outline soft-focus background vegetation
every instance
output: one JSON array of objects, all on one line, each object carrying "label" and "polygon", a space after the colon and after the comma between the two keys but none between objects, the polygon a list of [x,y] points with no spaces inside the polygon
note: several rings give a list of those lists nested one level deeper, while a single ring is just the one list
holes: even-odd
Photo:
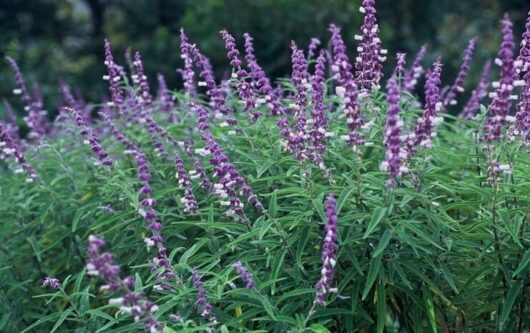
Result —
[{"label": "soft-focus background vegetation", "polygon": [[[261,63],[273,77],[290,73],[289,40],[294,40],[301,45],[307,45],[312,36],[328,41],[327,25],[332,22],[341,26],[351,51],[355,50],[353,36],[359,29],[361,16],[357,9],[361,0],[133,0],[3,0],[0,3],[0,56],[9,55],[16,59],[30,82],[37,81],[42,85],[46,106],[56,105],[58,78],[62,78],[80,90],[88,100],[97,101],[107,90],[101,78],[103,72],[103,38],[108,37],[112,42],[119,62],[124,63],[123,56],[127,47],[142,51],[149,79],[155,80],[154,71],[164,72],[171,87],[180,87],[179,77],[174,70],[179,67],[178,46],[178,30],[184,26],[192,40],[210,57],[219,77],[228,68],[222,42],[218,35],[220,28],[227,28],[241,42],[243,32],[250,32],[255,38],[256,52]],[[499,21],[505,11],[513,18],[516,37],[521,35],[528,7],[525,0],[446,0],[442,1],[420,0],[377,0],[378,14],[381,25],[383,43],[392,55],[397,51],[406,51],[411,58],[422,43],[428,43],[430,59],[437,54],[443,55],[445,83],[452,81],[460,61],[460,55],[467,41],[475,35],[481,36],[477,57],[483,59],[494,56],[500,40]],[[4,61],[0,66],[0,96],[8,97],[13,86],[8,66]],[[473,79],[479,73],[481,64],[475,64],[471,69]]]}]

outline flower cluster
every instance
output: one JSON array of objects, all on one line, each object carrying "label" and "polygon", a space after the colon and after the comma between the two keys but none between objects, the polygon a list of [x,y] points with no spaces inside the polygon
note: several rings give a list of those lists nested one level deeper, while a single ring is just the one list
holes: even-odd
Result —
[{"label": "flower cluster", "polygon": [[4,98],[3,102],[6,113],[7,118],[7,122],[4,123],[5,129],[10,137],[17,142],[20,138],[19,133],[19,128],[17,124],[17,119],[15,114],[10,103],[6,100]]},{"label": "flower cluster", "polygon": [[426,51],[426,45],[423,45],[420,49],[416,55],[412,65],[410,69],[406,71],[404,78],[404,83],[403,87],[404,91],[411,92],[415,89],[419,79],[424,71],[422,64]]},{"label": "flower cluster", "polygon": [[190,45],[187,37],[184,32],[184,29],[180,29],[180,41],[181,57],[184,62],[184,67],[177,71],[181,73],[184,84],[184,88],[185,92],[188,96],[194,96],[196,93],[196,89],[194,79],[195,74],[193,68],[193,56],[190,49]]},{"label": "flower cluster", "polygon": [[460,68],[456,78],[453,84],[449,89],[443,101],[444,106],[451,105],[456,105],[457,103],[456,97],[458,93],[462,93],[464,90],[464,82],[468,74],[470,64],[472,60],[473,55],[477,38],[472,38],[469,42],[465,50]]},{"label": "flower cluster", "polygon": [[124,101],[123,91],[120,88],[119,83],[121,79],[121,75],[118,67],[114,62],[112,53],[110,43],[106,38],[104,42],[105,54],[105,60],[104,62],[107,68],[107,75],[102,78],[109,81],[109,85],[111,96],[112,101],[107,103],[111,107],[118,112],[119,115],[124,115],[124,110],[122,105]]},{"label": "flower cluster", "polygon": [[155,320],[154,315],[158,309],[157,305],[147,299],[143,292],[133,291],[135,281],[132,276],[121,278],[120,273],[120,267],[114,263],[114,257],[112,253],[108,252],[101,253],[101,249],[105,246],[105,241],[93,235],[89,235],[88,257],[86,267],[88,275],[97,276],[103,280],[106,284],[100,290],[108,290],[112,292],[121,291],[123,296],[109,299],[109,305],[119,305],[120,312],[129,314],[133,317],[135,321],[143,320],[145,330],[150,333],[159,332],[163,329],[163,325]]},{"label": "flower cluster", "polygon": [[136,74],[132,76],[133,83],[139,86],[139,90],[136,96],[137,98],[137,102],[141,109],[140,119],[144,119],[149,115],[152,104],[152,100],[146,75],[145,75],[140,53],[136,51],[133,64],[136,70]]},{"label": "flower cluster", "polygon": [[85,138],[84,143],[90,145],[91,149],[96,155],[98,159],[97,165],[102,165],[106,167],[110,167],[114,164],[112,160],[107,152],[100,143],[98,138],[87,124],[85,120],[81,114],[75,108],[71,107],[65,107],[64,110],[72,116],[77,126],[81,128],[79,134]]},{"label": "flower cluster", "polygon": [[239,58],[239,51],[237,50],[234,37],[225,30],[221,30],[220,33],[225,43],[225,47],[228,52],[228,57],[230,60],[230,64],[234,69],[233,78],[236,82],[236,88],[239,96],[244,105],[245,110],[249,115],[252,120],[255,120],[261,116],[257,106],[256,98],[254,92],[247,80],[248,72],[241,67],[241,61]]},{"label": "flower cluster", "polygon": [[487,96],[487,89],[489,85],[489,79],[491,66],[491,62],[487,61],[484,65],[481,74],[480,79],[474,90],[472,92],[470,97],[468,101],[462,110],[460,116],[465,119],[472,119],[475,115],[480,106],[482,99]]},{"label": "flower cluster", "polygon": [[178,181],[179,186],[184,189],[184,195],[181,200],[184,205],[184,212],[191,212],[193,213],[197,211],[197,202],[195,197],[193,193],[192,184],[189,176],[184,166],[184,163],[179,154],[175,152],[174,162],[175,160],[176,173],[176,177]]},{"label": "flower cluster", "polygon": [[25,156],[9,134],[7,129],[1,121],[0,124],[0,160],[4,159],[9,156],[13,156],[18,166],[14,171],[16,173],[21,173],[25,172],[27,177],[26,180],[29,183],[34,182],[36,178],[36,174],[35,170],[32,165],[27,162]]},{"label": "flower cluster", "polygon": [[292,64],[292,72],[291,79],[296,91],[294,98],[294,102],[291,106],[294,110],[295,125],[287,144],[288,146],[288,150],[292,152],[297,159],[303,160],[307,158],[307,154],[305,144],[308,137],[306,130],[307,119],[305,114],[308,102],[307,100],[307,96],[309,81],[308,65],[304,55],[303,50],[299,49],[293,40],[291,44],[292,54],[291,58]]},{"label": "flower cluster", "polygon": [[200,311],[200,315],[205,318],[209,320],[212,324],[217,324],[218,322],[217,318],[212,314],[213,307],[207,300],[207,294],[202,282],[201,277],[197,269],[193,269],[192,274],[192,280],[193,286],[197,289],[198,293],[197,294],[197,298],[195,303]]},{"label": "flower cluster", "polygon": [[311,157],[314,163],[324,170],[323,157],[325,151],[324,140],[326,134],[327,120],[325,113],[324,99],[325,79],[325,64],[326,60],[324,52],[322,51],[317,59],[315,67],[315,71],[312,77],[312,102],[313,106],[312,113],[312,129],[310,135],[312,143],[311,151]]},{"label": "flower cluster", "polygon": [[431,71],[427,73],[427,80],[425,86],[425,110],[419,119],[414,131],[414,132],[407,135],[407,153],[409,158],[415,155],[417,146],[431,147],[431,138],[436,136],[435,127],[443,121],[443,119],[437,115],[442,109],[443,106],[440,97],[439,86],[441,82],[440,78],[442,67],[439,57],[435,62]]},{"label": "flower cluster", "polygon": [[361,114],[358,99],[358,89],[351,71],[352,67],[346,53],[346,48],[339,29],[336,25],[331,24],[329,28],[332,34],[331,41],[333,56],[333,62],[331,66],[331,70],[337,80],[336,93],[341,100],[349,132],[348,134],[341,137],[351,145],[356,151],[360,145],[364,144],[365,140],[363,135],[359,130],[364,124],[364,120]]},{"label": "flower cluster", "polygon": [[168,88],[164,76],[158,72],[157,76],[158,84],[159,88],[158,95],[159,108],[162,112],[169,113],[168,121],[172,123],[178,123],[179,119],[175,112],[174,113],[175,105],[173,99]]},{"label": "flower cluster", "polygon": [[61,282],[56,278],[49,277],[45,277],[43,280],[42,285],[43,288],[53,289],[53,290],[61,288]]},{"label": "flower cluster", "polygon": [[247,290],[248,289],[253,289],[255,286],[254,281],[251,274],[248,271],[244,265],[239,261],[236,261],[232,266],[233,268],[236,272],[241,278],[246,285]]},{"label": "flower cluster", "polygon": [[527,144],[530,144],[530,13],[529,11],[526,25],[526,29],[522,37],[520,53],[516,62],[516,67],[519,77],[518,84],[522,86],[522,91],[520,100],[517,106],[517,112],[515,116],[516,119],[514,124],[510,131],[511,137],[519,135],[524,139]]},{"label": "flower cluster", "polygon": [[316,296],[315,303],[321,305],[325,305],[325,301],[326,295],[334,290],[331,286],[334,274],[334,268],[336,264],[338,244],[337,243],[337,221],[336,200],[332,194],[327,196],[326,207],[326,215],[327,221],[326,221],[324,242],[322,250],[322,264],[321,277],[315,286],[316,290]]},{"label": "flower cluster", "polygon": [[500,68],[500,79],[491,84],[497,90],[489,95],[494,98],[489,107],[489,113],[485,125],[484,132],[485,130],[484,140],[489,143],[500,139],[502,128],[509,119],[508,115],[512,102],[512,94],[514,82],[516,74],[514,64],[514,50],[515,46],[512,27],[513,25],[507,14],[502,21],[502,26],[503,38],[499,52],[495,62]]},{"label": "flower cluster", "polygon": [[41,139],[46,133],[47,122],[45,117],[47,113],[46,111],[42,110],[42,97],[38,88],[34,90],[34,98],[31,97],[26,86],[24,78],[16,62],[13,58],[7,56],[5,57],[14,74],[16,87],[13,91],[14,95],[20,95],[24,108],[28,115],[24,119],[30,131],[28,134],[28,138],[33,139]]},{"label": "flower cluster", "polygon": [[392,188],[396,186],[396,178],[408,170],[402,165],[402,158],[406,158],[406,152],[402,151],[401,144],[401,129],[403,124],[399,116],[401,109],[399,104],[400,102],[400,94],[397,77],[393,76],[387,83],[387,105],[388,103],[387,117],[385,129],[384,142],[386,149],[386,157],[381,166],[381,170],[389,174],[389,178],[387,182],[387,187]]},{"label": "flower cluster", "polygon": [[359,45],[357,49],[358,53],[355,64],[356,72],[356,81],[360,89],[365,91],[369,91],[373,88],[378,89],[380,80],[382,77],[382,62],[386,60],[386,50],[381,48],[381,41],[379,37],[379,29],[376,16],[375,0],[363,0],[360,10],[364,15],[364,20],[361,28],[362,34],[354,37],[359,41]]},{"label": "flower cluster", "polygon": [[308,60],[313,58],[314,57],[316,53],[315,52],[317,48],[321,45],[321,41],[317,38],[311,38],[310,43],[308,47],[307,58]]},{"label": "flower cluster", "polygon": [[396,57],[397,66],[394,68],[393,75],[397,77],[400,80],[404,78],[405,71],[406,57],[406,53],[397,52]]}]

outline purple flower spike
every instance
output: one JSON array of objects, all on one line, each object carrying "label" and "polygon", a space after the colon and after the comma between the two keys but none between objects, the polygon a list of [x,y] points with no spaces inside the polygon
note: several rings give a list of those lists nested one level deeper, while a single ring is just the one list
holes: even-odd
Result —
[{"label": "purple flower spike", "polygon": [[247,290],[248,289],[253,289],[255,286],[252,276],[240,261],[238,261],[233,264],[233,267],[236,272],[241,278],[246,285]]},{"label": "purple flower spike", "polygon": [[382,64],[386,59],[386,50],[381,48],[381,41],[379,37],[379,29],[376,16],[375,0],[363,0],[359,11],[364,14],[364,20],[361,28],[362,34],[355,36],[355,39],[360,41],[358,48],[357,47],[358,54],[355,65],[356,71],[356,81],[360,89],[364,91],[369,91],[373,88],[379,89],[379,82],[382,77]]},{"label": "purple flower spike", "polygon": [[441,111],[443,106],[440,97],[439,86],[441,82],[440,78],[441,74],[442,66],[440,59],[438,58],[433,65],[433,69],[427,73],[427,80],[425,86],[425,111],[419,119],[414,132],[407,136],[407,153],[409,158],[415,155],[418,146],[431,147],[432,143],[431,139],[436,136],[435,127],[443,121],[443,118],[437,116]]},{"label": "purple flower spike", "polygon": [[133,82],[139,86],[139,91],[137,95],[137,101],[141,108],[141,118],[145,118],[150,113],[150,109],[152,105],[152,100],[147,79],[145,75],[142,61],[140,53],[136,51],[133,64],[134,64],[136,71],[136,75],[133,75]]},{"label": "purple flower spike", "polygon": [[491,61],[487,61],[484,65],[482,71],[479,82],[473,91],[472,90],[471,96],[461,112],[461,117],[465,119],[472,119],[475,115],[480,106],[482,99],[487,96],[487,89],[489,85],[489,80],[491,65]]},{"label": "purple flower spike", "polygon": [[120,312],[131,315],[135,321],[143,320],[145,331],[150,333],[159,332],[163,329],[164,325],[156,321],[153,316],[158,309],[157,305],[147,299],[144,293],[133,291],[135,282],[132,276],[124,278],[120,278],[120,267],[114,263],[114,255],[109,252],[105,252],[101,253],[101,249],[105,246],[105,242],[101,239],[93,235],[89,235],[88,256],[86,267],[88,275],[97,276],[103,280],[106,284],[100,288],[103,290],[108,290],[112,292],[120,291],[124,296],[109,299],[109,305],[119,306]]},{"label": "purple flower spike", "polygon": [[423,45],[418,52],[415,57],[415,59],[410,69],[405,73],[404,82],[404,90],[408,92],[412,92],[415,88],[417,84],[419,79],[422,75],[424,73],[424,69],[422,63],[425,56],[426,50],[426,45]]},{"label": "purple flower spike", "polygon": [[315,286],[316,290],[316,296],[315,303],[325,306],[326,295],[330,292],[337,291],[331,287],[334,274],[334,268],[336,264],[338,247],[337,236],[337,221],[336,200],[332,194],[327,196],[326,207],[326,217],[327,219],[325,229],[325,233],[321,256],[322,260],[322,264],[321,277]]},{"label": "purple flower spike", "polygon": [[198,291],[196,302],[196,304],[200,311],[200,315],[204,318],[208,319],[211,323],[216,324],[218,323],[217,319],[212,313],[213,307],[207,300],[207,294],[202,282],[201,277],[197,269],[193,269],[192,274],[192,279],[193,285]]},{"label": "purple flower spike", "polygon": [[346,53],[346,47],[342,38],[339,28],[332,23],[329,28],[332,34],[331,40],[333,55],[333,62],[331,69],[334,75],[337,80],[336,95],[342,99],[345,117],[349,132],[347,135],[341,136],[341,139],[346,140],[353,148],[356,152],[360,145],[364,144],[365,140],[363,134],[359,131],[365,122],[361,114],[358,99],[358,88],[351,72],[352,67]]},{"label": "purple flower spike", "polygon": [[317,38],[311,38],[310,43],[308,48],[307,57],[308,60],[313,58],[315,56],[315,52],[316,50],[321,44],[320,40]]},{"label": "purple flower spike", "polygon": [[501,137],[502,128],[509,119],[508,116],[512,103],[512,96],[513,86],[516,75],[514,63],[514,50],[515,46],[512,27],[514,27],[507,13],[501,23],[502,27],[503,38],[499,52],[495,62],[500,68],[500,80],[492,83],[492,85],[496,90],[490,95],[493,99],[489,107],[488,114],[485,124],[485,133],[484,138],[486,142],[490,143],[499,140]]},{"label": "purple flower spike", "polygon": [[296,90],[293,107],[294,107],[295,129],[290,138],[288,144],[289,149],[294,153],[296,158],[301,160],[307,158],[305,142],[308,138],[308,136],[305,129],[307,121],[305,114],[308,102],[306,97],[307,91],[307,87],[309,83],[308,65],[302,50],[298,49],[294,41],[291,43],[292,55],[292,73],[291,80]]},{"label": "purple flower spike", "polygon": [[381,165],[381,170],[388,173],[389,177],[386,187],[390,189],[396,187],[396,178],[406,171],[406,167],[402,166],[402,158],[406,158],[406,153],[402,152],[400,135],[403,124],[399,116],[401,109],[399,104],[400,102],[400,92],[396,77],[394,76],[387,82],[387,102],[388,106],[385,130],[384,142],[386,149],[386,158]]},{"label": "purple flower spike", "polygon": [[510,130],[510,138],[520,135],[526,144],[530,146],[530,13],[529,11],[526,25],[526,29],[522,37],[520,53],[517,59],[515,66],[519,76],[518,80],[514,82],[514,86],[522,86],[522,90],[517,107],[517,112],[515,116],[515,122]]},{"label": "purple flower spike", "polygon": [[406,53],[402,53],[398,52],[396,55],[396,66],[393,73],[396,77],[400,80],[404,78],[405,70],[404,65],[405,67],[406,61]]},{"label": "purple flower spike", "polygon": [[17,164],[18,165],[14,171],[16,173],[25,173],[27,178],[26,177],[26,182],[30,183],[35,181],[36,177],[36,173],[34,167],[27,162],[25,157],[21,150],[9,134],[8,130],[1,121],[0,124],[0,161],[7,157],[12,156]]},{"label": "purple flower spike", "polygon": [[313,106],[312,113],[312,123],[311,140],[313,145],[311,148],[311,157],[316,166],[320,167],[321,169],[325,169],[323,161],[323,156],[325,152],[324,139],[327,132],[327,119],[325,113],[324,99],[325,79],[325,65],[326,59],[324,51],[322,50],[316,62],[314,75],[312,77],[312,92],[313,90],[312,99]]},{"label": "purple flower spike", "polygon": [[105,65],[107,66],[108,74],[102,78],[109,81],[109,86],[111,94],[112,102],[108,102],[107,104],[117,111],[118,115],[124,115],[123,104],[124,100],[123,93],[119,85],[121,79],[119,67],[114,63],[113,56],[111,50],[110,42],[106,38],[104,42],[105,54]]},{"label": "purple flower spike", "polygon": [[177,71],[181,73],[184,84],[184,88],[185,92],[188,96],[192,96],[196,95],[196,88],[194,80],[193,61],[193,56],[189,47],[190,45],[186,36],[183,29],[180,30],[180,41],[181,57],[184,62],[184,68]]},{"label": "purple flower spike", "polygon": [[45,118],[46,112],[42,110],[42,97],[39,98],[39,89],[37,89],[37,96],[34,98],[31,97],[26,86],[23,75],[14,59],[8,56],[5,57],[14,74],[15,78],[16,87],[13,91],[14,95],[21,95],[21,100],[24,106],[24,110],[29,114],[24,119],[30,131],[28,134],[28,138],[37,140],[43,137],[46,133],[46,120]]},{"label": "purple flower spike", "polygon": [[42,285],[43,288],[54,289],[54,290],[57,289],[61,288],[61,283],[58,279],[49,277],[45,277],[43,280]]},{"label": "purple flower spike", "polygon": [[85,120],[81,114],[74,108],[66,107],[63,112],[70,114],[74,120],[76,124],[80,129],[79,134],[85,138],[84,141],[86,144],[90,145],[91,150],[95,153],[98,159],[97,165],[101,165],[105,167],[111,167],[113,164],[113,162],[109,155],[100,143],[98,138],[87,124]]},{"label": "purple flower spike", "polygon": [[232,77],[235,81],[238,94],[244,103],[245,109],[253,121],[261,116],[258,110],[256,109],[257,105],[255,96],[250,84],[246,81],[248,74],[241,66],[241,62],[239,58],[239,52],[236,47],[235,40],[226,30],[222,30],[220,33],[225,43],[225,47],[228,52],[228,58],[230,59],[230,63],[234,70]]},{"label": "purple flower spike", "polygon": [[5,127],[5,129],[10,137],[15,141],[17,141],[20,139],[19,134],[19,128],[17,124],[17,119],[15,114],[10,103],[5,99],[3,99],[3,103],[6,111],[7,121],[7,123],[4,123]]},{"label": "purple flower spike", "polygon": [[169,121],[173,123],[178,123],[179,119],[175,111],[175,105],[172,97],[168,88],[164,76],[158,72],[157,77],[159,88],[158,94],[159,108],[162,112],[169,113]]},{"label": "purple flower spike", "polygon": [[472,60],[473,55],[475,48],[477,38],[472,38],[469,42],[464,52],[461,65],[458,73],[454,83],[449,89],[443,101],[444,106],[451,105],[456,105],[457,103],[456,97],[458,93],[462,93],[464,90],[464,83],[466,78],[468,74],[470,64]]},{"label": "purple flower spike", "polygon": [[184,196],[182,199],[184,206],[184,212],[191,212],[193,213],[197,211],[197,202],[195,197],[193,193],[192,184],[189,176],[184,166],[184,163],[179,154],[175,152],[175,158],[174,158],[176,170],[176,177],[179,185],[184,191]]}]

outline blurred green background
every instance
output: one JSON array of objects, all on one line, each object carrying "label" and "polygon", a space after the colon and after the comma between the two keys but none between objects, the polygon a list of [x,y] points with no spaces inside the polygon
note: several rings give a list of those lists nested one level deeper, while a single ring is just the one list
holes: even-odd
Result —
[{"label": "blurred green background", "polygon": [[[210,57],[219,77],[229,69],[222,42],[218,34],[219,29],[228,28],[242,47],[242,33],[249,32],[255,39],[257,58],[271,76],[287,75],[290,71],[289,40],[294,40],[301,46],[307,46],[311,37],[319,37],[327,47],[329,36],[327,26],[333,22],[341,26],[350,51],[350,56],[354,58],[355,43],[353,37],[359,30],[362,17],[358,10],[361,0],[88,0],[0,0],[0,56],[9,55],[16,59],[29,82],[37,81],[41,84],[47,109],[54,114],[58,99],[57,85],[60,78],[77,88],[89,101],[98,102],[108,92],[101,78],[104,73],[102,39],[107,36],[111,41],[116,58],[123,64],[125,49],[141,50],[147,72],[154,88],[155,72],[164,73],[171,88],[180,87],[180,77],[174,72],[180,65],[178,32],[181,26],[185,28],[190,38]],[[485,59],[495,56],[500,40],[500,20],[504,12],[508,12],[515,24],[516,40],[518,44],[530,4],[525,0],[377,0],[377,8],[384,46],[389,49],[390,59],[386,66],[392,66],[394,52],[403,51],[409,54],[409,65],[414,54],[423,43],[428,43],[428,61],[437,55],[442,55],[444,64],[443,78],[446,84],[450,83],[458,68],[462,51],[470,37],[479,36],[478,52],[472,67],[472,78],[476,78]],[[6,62],[1,61],[0,97],[6,97],[20,110],[17,99],[10,93],[13,87],[12,76]]]}]

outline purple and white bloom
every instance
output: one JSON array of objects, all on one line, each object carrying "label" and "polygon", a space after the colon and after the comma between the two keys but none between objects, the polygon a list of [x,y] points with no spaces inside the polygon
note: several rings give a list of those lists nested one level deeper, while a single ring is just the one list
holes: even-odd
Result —
[{"label": "purple and white bloom", "polygon": [[410,69],[406,71],[404,79],[404,84],[403,89],[408,92],[412,92],[415,88],[420,78],[424,72],[424,69],[422,63],[426,53],[426,45],[423,45],[418,52],[415,57],[415,59]]},{"label": "purple and white bloom", "polygon": [[125,278],[121,278],[119,265],[114,263],[114,255],[109,252],[100,252],[105,245],[105,241],[93,235],[89,235],[88,256],[86,267],[88,275],[97,276],[103,280],[106,284],[101,287],[100,290],[108,290],[112,292],[120,291],[124,296],[109,299],[109,305],[119,306],[119,312],[131,315],[135,321],[143,320],[145,331],[150,333],[159,332],[163,329],[164,325],[156,321],[153,315],[158,310],[158,306],[148,300],[143,292],[137,292],[133,290],[135,282],[134,278],[131,276]]},{"label": "purple and white bloom", "polygon": [[187,37],[184,32],[184,29],[180,29],[180,41],[181,57],[184,61],[184,65],[182,69],[176,71],[181,73],[184,84],[184,88],[186,95],[191,96],[196,95],[196,87],[194,79],[195,74],[193,68],[193,56],[190,49],[190,45]]},{"label": "purple and white bloom", "polygon": [[43,280],[42,285],[43,288],[53,289],[53,290],[61,288],[61,282],[56,278],[49,277],[45,277]]},{"label": "purple and white bloom", "polygon": [[494,63],[500,67],[500,79],[491,84],[496,89],[492,96],[493,99],[488,110],[488,117],[486,120],[484,128],[484,140],[488,143],[495,141],[500,140],[503,126],[508,122],[508,116],[512,103],[512,93],[514,86],[514,82],[516,75],[514,63],[514,51],[515,45],[512,27],[513,25],[509,18],[508,14],[505,14],[502,24],[503,39],[501,45],[498,55]]},{"label": "purple and white bloom", "polygon": [[399,52],[397,53],[396,54],[396,67],[394,68],[393,75],[397,77],[400,81],[404,78],[405,71],[406,57],[406,53]]},{"label": "purple and white bloom", "polygon": [[335,291],[331,286],[332,284],[337,257],[338,244],[337,235],[338,230],[337,221],[336,200],[332,194],[329,194],[326,203],[326,215],[327,221],[324,229],[325,233],[321,256],[322,262],[321,279],[315,284],[316,292],[316,296],[315,303],[322,305],[326,305],[325,300],[328,293]]},{"label": "purple and white bloom", "polygon": [[6,56],[5,58],[14,73],[15,78],[16,88],[12,91],[16,95],[20,95],[24,108],[28,115],[23,118],[29,129],[28,138],[37,140],[43,137],[46,133],[47,122],[45,116],[46,112],[42,108],[42,96],[39,97],[40,93],[38,88],[37,90],[37,95],[32,98],[27,89],[24,78],[16,62],[13,58]]},{"label": "purple and white bloom", "polygon": [[184,212],[189,212],[193,213],[197,211],[197,202],[193,192],[192,184],[189,175],[184,166],[184,163],[179,154],[176,151],[174,159],[176,171],[176,177],[179,185],[184,191],[184,195],[182,199],[184,206]]},{"label": "purple and white bloom", "polygon": [[433,65],[432,70],[427,73],[427,80],[425,86],[425,110],[420,118],[419,118],[416,126],[414,132],[407,135],[407,153],[409,158],[415,155],[418,146],[431,147],[432,143],[431,139],[436,136],[435,127],[443,121],[443,118],[438,116],[442,109],[443,105],[441,101],[439,89],[442,65],[439,57]]},{"label": "purple and white bloom", "polygon": [[255,286],[253,278],[246,268],[241,262],[242,261],[236,261],[232,266],[233,268],[243,281],[246,285],[247,290],[248,289],[253,289]]},{"label": "purple and white bloom", "polygon": [[113,110],[116,110],[120,116],[125,114],[123,107],[124,98],[123,93],[118,83],[122,80],[122,75],[120,75],[120,71],[119,67],[114,62],[113,56],[111,50],[110,42],[106,38],[104,42],[105,54],[105,64],[107,68],[108,74],[103,78],[109,81],[109,90],[110,88],[112,102],[108,102],[108,106],[112,106]]},{"label": "purple and white bloom", "polygon": [[354,80],[353,74],[351,72],[352,66],[346,53],[346,48],[340,32],[340,28],[331,23],[329,30],[332,34],[331,43],[332,47],[333,61],[331,66],[331,70],[337,81],[336,94],[341,100],[349,133],[343,137],[353,148],[356,152],[360,146],[365,143],[364,135],[359,131],[365,123],[360,110],[358,88]]},{"label": "purple and white bloom", "polygon": [[479,82],[473,91],[472,90],[471,96],[466,104],[462,110],[460,116],[465,119],[472,119],[480,107],[481,101],[486,97],[488,92],[489,80],[491,65],[491,61],[487,61],[484,65],[481,74]]},{"label": "purple and white bloom", "polygon": [[464,52],[461,65],[459,71],[455,80],[453,84],[449,89],[443,101],[444,106],[452,105],[456,105],[457,103],[456,97],[458,93],[464,92],[464,83],[466,78],[468,74],[470,64],[472,60],[473,55],[475,48],[477,38],[475,37],[470,40]]},{"label": "purple and white bloom", "polygon": [[205,289],[199,272],[197,269],[193,269],[192,274],[192,280],[193,286],[198,290],[196,301],[195,303],[199,310],[202,317],[208,319],[211,323],[216,324],[219,322],[212,312],[214,307],[207,301],[207,294]]},{"label": "purple and white bloom", "polygon": [[97,136],[87,124],[83,116],[79,113],[77,109],[70,107],[63,108],[64,112],[70,114],[74,120],[76,125],[80,128],[79,134],[84,138],[84,142],[90,146],[91,150],[97,156],[98,160],[97,165],[101,165],[105,167],[110,167],[114,164],[112,160],[107,152],[100,143],[99,139]]},{"label": "purple and white bloom", "polygon": [[311,38],[309,46],[308,45],[307,58],[308,60],[312,59],[315,55],[316,54],[316,50],[321,44],[320,40],[318,38],[312,37],[314,38]]},{"label": "purple and white bloom", "polygon": [[226,30],[221,30],[220,33],[225,43],[225,47],[228,52],[227,56],[230,60],[230,63],[234,70],[232,78],[235,81],[238,94],[244,104],[245,110],[248,113],[252,120],[258,119],[261,115],[257,107],[256,98],[253,90],[251,86],[247,81],[248,73],[241,66],[241,61],[239,58],[239,52],[236,47],[235,40]]},{"label": "purple and white bloom", "polygon": [[312,77],[312,129],[310,135],[312,145],[310,152],[311,157],[316,166],[324,169],[323,158],[325,151],[324,141],[327,130],[327,118],[325,114],[324,98],[325,80],[325,65],[326,59],[324,51],[322,49],[316,62],[314,75]]},{"label": "purple and white bloom", "polygon": [[179,118],[175,111],[175,104],[172,97],[170,92],[167,86],[166,80],[162,74],[158,73],[157,75],[158,85],[159,87],[158,94],[159,110],[169,114],[168,121],[172,123],[179,123]]},{"label": "purple and white bloom", "polygon": [[140,116],[142,119],[150,115],[152,104],[152,99],[146,75],[145,75],[142,61],[140,53],[136,51],[133,64],[136,71],[136,75],[133,75],[133,83],[139,87],[139,90],[135,96],[141,110]]},{"label": "purple and white bloom", "polygon": [[5,129],[10,137],[15,141],[17,141],[20,139],[19,132],[19,128],[17,124],[17,119],[15,114],[10,103],[5,99],[3,99],[3,101],[4,107],[6,111],[7,121],[8,122],[4,123]]},{"label": "purple and white bloom", "polygon": [[363,91],[369,91],[373,88],[378,89],[380,80],[382,77],[382,64],[386,59],[386,50],[381,48],[381,41],[379,35],[379,27],[377,22],[375,4],[375,0],[363,0],[359,11],[364,14],[364,20],[361,29],[362,34],[355,36],[355,40],[359,40],[359,45],[357,49],[358,53],[355,64],[356,72],[356,82],[359,88]]},{"label": "purple and white bloom", "polygon": [[26,173],[26,182],[30,183],[34,182],[36,178],[36,174],[35,170],[32,165],[28,163],[22,151],[15,142],[9,134],[7,127],[0,121],[0,160],[4,159],[11,156],[13,157],[17,165],[14,171],[16,173]]},{"label": "purple and white bloom", "polygon": [[384,135],[384,142],[386,149],[386,157],[381,166],[381,170],[388,173],[389,177],[386,186],[390,189],[396,187],[396,178],[402,175],[403,172],[406,172],[406,168],[402,164],[403,151],[401,145],[401,129],[403,124],[399,116],[401,111],[400,102],[400,93],[399,86],[397,82],[397,78],[394,76],[387,82],[387,102],[388,106],[386,123]]}]

